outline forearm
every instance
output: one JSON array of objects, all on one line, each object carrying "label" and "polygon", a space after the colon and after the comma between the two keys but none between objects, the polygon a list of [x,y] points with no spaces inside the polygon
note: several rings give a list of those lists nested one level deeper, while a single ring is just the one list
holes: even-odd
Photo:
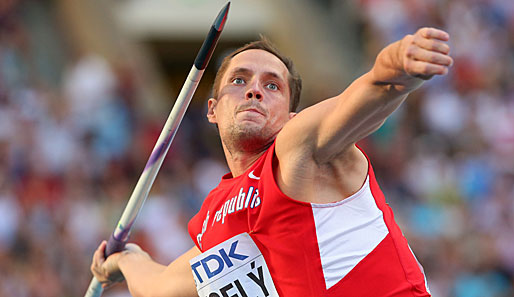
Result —
[{"label": "forearm", "polygon": [[156,262],[155,262],[150,258],[140,254],[130,253],[126,253],[121,256],[118,262],[119,267],[124,276],[131,294],[136,297],[143,296],[158,296],[157,288],[159,290],[159,281],[166,268],[167,267]]},{"label": "forearm", "polygon": [[97,280],[101,282],[104,288],[121,281],[125,278],[127,282],[129,289],[133,296],[138,297],[142,296],[159,297],[197,297],[196,288],[189,263],[190,259],[195,257],[201,253],[199,249],[194,247],[167,266],[159,264],[152,260],[150,256],[137,245],[132,243],[127,244],[124,251],[112,254],[107,258],[104,257],[107,242],[103,241],[94,253],[91,266],[91,270]]},{"label": "forearm", "polygon": [[349,88],[338,97],[337,107],[333,109],[333,118],[330,125],[339,123],[341,135],[336,135],[335,139],[347,139],[346,145],[349,145],[379,128],[388,116],[401,105],[409,93],[421,86],[425,80],[429,79],[435,75],[442,75],[446,74],[453,61],[449,55],[449,47],[447,43],[449,36],[446,32],[431,28],[424,28],[412,35],[407,35],[400,40],[389,45],[382,50],[377,57],[373,68],[354,82]]},{"label": "forearm", "polygon": [[333,122],[341,121],[340,114],[350,111],[350,116],[342,121],[341,130],[344,134],[341,138],[347,141],[343,144],[350,145],[378,129],[392,112],[397,109],[406,98],[408,94],[422,85],[424,81],[429,79],[435,75],[446,75],[453,61],[449,54],[449,47],[447,43],[449,36],[446,32],[431,28],[424,28],[412,35],[408,35],[399,41],[391,44],[380,52],[372,69],[356,81],[349,89],[354,89],[346,95],[340,96],[339,104]]},{"label": "forearm", "polygon": [[197,297],[196,287],[193,278],[192,272],[188,261],[201,253],[196,247],[194,247],[167,266],[162,265],[155,262],[147,255],[134,253],[124,255],[119,259],[118,264],[127,282],[130,291],[133,296],[138,297],[143,296],[148,297]]},{"label": "forearm", "polygon": [[351,147],[353,144],[377,130],[392,113],[404,102],[407,97],[408,93],[398,90],[398,86],[392,84],[388,87],[384,85],[378,85],[371,71],[355,81],[353,85],[348,88],[345,96],[337,97],[337,103],[327,117],[326,127],[324,130],[328,131],[328,127],[336,127],[337,134],[331,135],[327,133],[327,139],[331,139],[333,143],[329,147]]}]

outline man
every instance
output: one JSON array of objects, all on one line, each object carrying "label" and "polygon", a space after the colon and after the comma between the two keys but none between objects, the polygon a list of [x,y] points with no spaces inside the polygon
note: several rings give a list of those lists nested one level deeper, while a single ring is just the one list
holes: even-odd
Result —
[{"label": "man", "polygon": [[379,54],[372,69],[352,83],[343,93],[295,113],[301,87],[301,82],[290,61],[278,53],[265,40],[252,43],[236,51],[225,59],[215,79],[212,98],[208,102],[208,121],[217,125],[227,162],[231,172],[223,177],[219,185],[208,195],[200,211],[190,222],[189,231],[196,246],[166,267],[156,263],[136,245],[128,244],[126,250],[104,259],[105,242],[100,245],[93,258],[92,271],[105,287],[124,278],[134,296],[354,296],[430,296],[423,272],[397,225],[376,182],[370,163],[355,143],[379,128],[386,119],[405,99],[407,95],[433,76],[446,74],[453,62],[449,54],[448,33],[434,28],[423,28],[384,48]]}]

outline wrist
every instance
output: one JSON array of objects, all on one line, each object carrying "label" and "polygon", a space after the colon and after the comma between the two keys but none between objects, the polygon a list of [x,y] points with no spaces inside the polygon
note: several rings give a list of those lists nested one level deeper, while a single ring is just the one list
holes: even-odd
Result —
[{"label": "wrist", "polygon": [[126,249],[119,253],[118,264],[122,271],[124,266],[125,267],[133,265],[137,265],[142,262],[150,260],[151,262],[151,257],[144,251],[138,247],[139,246],[133,247],[136,245],[132,244],[127,244]]},{"label": "wrist", "polygon": [[387,90],[393,90],[397,92],[406,93],[413,91],[422,85],[425,80],[421,77],[412,76],[405,70],[405,48],[412,36],[408,35],[402,39],[391,44],[382,50],[379,54],[372,69],[372,75],[374,84],[378,85],[387,86]]}]

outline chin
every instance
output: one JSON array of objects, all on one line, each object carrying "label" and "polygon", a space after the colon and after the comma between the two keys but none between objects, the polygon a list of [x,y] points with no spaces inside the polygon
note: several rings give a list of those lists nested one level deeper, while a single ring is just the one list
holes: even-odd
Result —
[{"label": "chin", "polygon": [[268,145],[273,135],[269,130],[262,126],[255,123],[251,124],[241,125],[237,127],[233,127],[227,136],[226,140],[230,141],[234,146],[242,150],[247,151],[254,151],[259,150],[263,147]]}]

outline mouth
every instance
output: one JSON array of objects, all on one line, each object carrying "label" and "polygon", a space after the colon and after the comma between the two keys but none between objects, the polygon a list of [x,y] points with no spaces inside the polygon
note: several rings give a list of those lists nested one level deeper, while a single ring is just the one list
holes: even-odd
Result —
[{"label": "mouth", "polygon": [[265,112],[260,109],[256,107],[245,107],[247,108],[243,108],[237,111],[239,112],[236,113],[246,112],[250,112],[257,113],[261,115],[265,116]]},{"label": "mouth", "polygon": [[253,108],[248,108],[250,109],[245,109],[240,112],[252,112],[257,113],[263,115],[264,115],[264,113],[257,109]]}]

